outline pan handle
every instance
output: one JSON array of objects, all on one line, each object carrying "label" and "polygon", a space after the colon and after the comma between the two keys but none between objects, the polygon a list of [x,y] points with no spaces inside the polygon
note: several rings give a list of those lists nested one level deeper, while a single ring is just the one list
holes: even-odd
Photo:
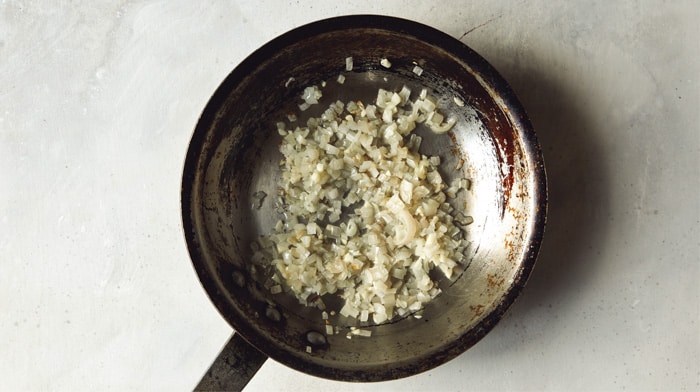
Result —
[{"label": "pan handle", "polygon": [[238,334],[235,331],[227,343],[194,390],[195,392],[206,391],[241,391],[267,359],[268,357],[247,342]]}]

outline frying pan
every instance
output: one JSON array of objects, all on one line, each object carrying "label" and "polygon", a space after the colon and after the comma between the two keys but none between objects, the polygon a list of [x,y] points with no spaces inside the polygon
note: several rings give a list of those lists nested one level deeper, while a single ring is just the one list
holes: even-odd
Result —
[{"label": "frying pan", "polygon": [[[303,372],[330,379],[363,382],[401,378],[436,367],[465,351],[491,330],[519,294],[533,268],[543,234],[546,212],[546,181],[542,155],[529,118],[506,82],[482,57],[457,40],[433,28],[407,20],[384,16],[356,15],[318,21],[287,32],[258,49],[230,73],[208,102],[194,131],[185,161],[181,195],[183,224],[189,252],[200,281],[219,312],[236,331],[197,389],[241,389],[267,357]],[[421,154],[441,156],[440,172],[447,183],[461,175],[470,179],[471,187],[450,203],[475,221],[467,229],[469,245],[461,262],[464,271],[453,281],[435,275],[443,292],[424,307],[422,318],[406,317],[375,325],[335,315],[329,320],[340,332],[327,336],[320,309],[302,306],[287,293],[273,294],[263,287],[268,271],[252,266],[250,242],[270,232],[280,216],[277,196],[281,140],[275,123],[287,120],[287,113],[299,113],[300,96],[305,86],[325,84],[318,111],[338,100],[371,102],[380,88],[397,91],[406,84],[416,94],[422,87],[438,98],[440,111],[459,119],[450,133],[438,135],[419,128],[416,132],[422,136]],[[348,339],[345,334],[353,325],[371,331],[371,336]],[[343,303],[330,295],[327,310],[339,310]],[[346,72],[346,57],[353,57],[353,69]],[[384,57],[392,63],[389,69],[379,64]],[[344,85],[336,82],[339,74],[346,76]],[[304,116],[315,115],[312,108]]]}]

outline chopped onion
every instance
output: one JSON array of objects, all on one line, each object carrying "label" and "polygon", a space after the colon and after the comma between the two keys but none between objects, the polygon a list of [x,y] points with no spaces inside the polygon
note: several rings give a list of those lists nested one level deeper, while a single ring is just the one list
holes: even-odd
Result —
[{"label": "chopped onion", "polygon": [[[261,237],[253,250],[253,263],[269,266],[274,273],[265,287],[274,294],[286,291],[295,296],[301,304],[325,309],[321,296],[328,294],[340,295],[344,301],[339,313],[343,316],[377,324],[418,312],[441,291],[429,274],[435,267],[450,279],[467,246],[465,226],[474,220],[452,210],[446,200],[468,185],[467,179],[460,179],[447,186],[437,170],[442,160],[420,154],[421,138],[412,132],[421,123],[436,133],[446,133],[457,121],[451,117],[446,121],[437,108],[437,100],[422,89],[418,98],[411,102],[411,90],[404,86],[399,92],[379,89],[374,103],[366,105],[358,101],[332,103],[318,118],[309,118],[306,126],[288,127],[282,123],[275,125],[283,139],[279,149],[284,157],[280,165],[282,172],[279,184],[285,219],[277,223],[269,235]],[[304,88],[300,110],[317,103],[323,93],[315,86]],[[370,330],[353,329],[349,335],[370,336]],[[352,57],[347,57],[345,70],[352,71]],[[334,334],[334,328],[327,324],[326,334]],[[419,74],[423,70],[416,66],[413,71]],[[337,82],[345,81],[341,73]]]},{"label": "chopped onion", "polygon": [[315,86],[310,86],[305,88],[302,95],[302,100],[303,98],[305,104],[309,105],[317,104],[319,99],[322,97],[322,93],[317,86],[313,85]]}]

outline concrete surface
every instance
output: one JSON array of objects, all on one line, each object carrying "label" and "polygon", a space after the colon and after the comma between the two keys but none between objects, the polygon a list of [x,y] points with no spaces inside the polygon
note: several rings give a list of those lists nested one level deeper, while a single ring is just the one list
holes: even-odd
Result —
[{"label": "concrete surface", "polygon": [[426,23],[462,40],[486,58],[509,80],[530,114],[543,147],[551,186],[549,225],[538,264],[520,300],[486,338],[458,358],[434,370],[407,379],[376,384],[354,384],[315,379],[268,360],[246,389],[251,391],[502,390],[700,390],[700,223],[699,28],[700,7],[696,1],[452,1],[444,4],[390,0],[381,2],[187,1],[40,2],[0,0],[0,302],[0,390],[115,391],[192,390],[232,332],[209,301],[190,264],[181,228],[179,198],[181,169],[191,133],[208,98],[229,71],[260,45],[291,28],[325,17],[356,13],[377,13],[403,17]]}]

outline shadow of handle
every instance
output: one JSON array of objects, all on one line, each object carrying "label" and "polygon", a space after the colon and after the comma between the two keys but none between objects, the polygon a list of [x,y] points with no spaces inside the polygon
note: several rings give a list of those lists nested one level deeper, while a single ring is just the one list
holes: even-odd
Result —
[{"label": "shadow of handle", "polygon": [[195,392],[208,391],[241,391],[252,378],[268,357],[247,342],[238,334],[234,332],[226,345],[215,360],[194,390]]}]

